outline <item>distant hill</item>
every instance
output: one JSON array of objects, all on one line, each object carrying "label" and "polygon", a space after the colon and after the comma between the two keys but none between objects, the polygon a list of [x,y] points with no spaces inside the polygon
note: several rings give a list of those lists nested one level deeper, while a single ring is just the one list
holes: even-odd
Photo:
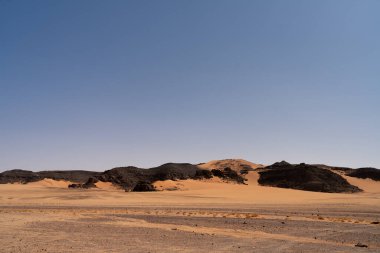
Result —
[{"label": "distant hill", "polygon": [[114,184],[119,186],[128,191],[153,191],[154,189],[152,185],[153,182],[163,180],[177,180],[194,179],[211,178],[212,176],[209,171],[204,171],[200,169],[196,166],[191,164],[185,163],[168,163],[160,166],[148,169],[143,169],[131,166],[127,167],[120,167],[111,169],[106,171],[97,177],[98,180],[106,182],[110,182]]},{"label": "distant hill", "polygon": [[369,168],[360,168],[349,171],[346,175],[352,177],[366,179],[368,178],[376,181],[380,181],[380,169],[373,168],[367,167]]},{"label": "distant hill", "polygon": [[258,182],[260,185],[309,191],[339,193],[354,193],[362,190],[351,184],[341,175],[360,178],[368,178],[374,180],[380,181],[380,170],[373,168],[366,168],[354,169],[343,167],[336,167],[320,164],[311,165],[307,164],[290,164],[284,161],[275,163],[269,166],[254,163],[241,159],[225,159],[223,160],[215,160],[195,165],[187,163],[167,163],[156,167],[145,169],[131,166],[114,168],[103,172],[85,171],[81,170],[63,171],[44,171],[36,172],[24,170],[11,170],[0,173],[0,184],[13,183],[20,183],[24,184],[39,181],[44,179],[63,180],[73,182],[68,186],[71,188],[89,188],[96,187],[96,182],[109,182],[118,187],[127,191],[155,191],[154,182],[166,180],[209,179],[216,177],[222,179],[222,182],[232,182],[240,184],[246,184],[246,175],[252,172],[259,174]]},{"label": "distant hill", "polygon": [[365,179],[371,179],[376,181],[380,181],[380,169],[378,169],[370,167],[359,168],[355,169],[346,167],[339,167],[317,164],[319,165],[314,165],[321,168],[329,169],[335,172],[339,172],[342,173],[347,176]]},{"label": "distant hill", "polygon": [[278,162],[266,167],[259,172],[260,176],[259,181],[258,179],[259,184],[266,186],[272,186],[276,187],[319,192],[340,193],[352,193],[362,191],[359,188],[350,184],[340,175],[320,166],[310,165],[302,163],[295,165],[282,161],[283,162]]},{"label": "distant hill", "polygon": [[213,172],[188,163],[167,163],[157,167],[146,169],[139,168],[131,166],[114,168],[103,172],[83,171],[47,171],[35,172],[23,170],[11,170],[0,173],[0,184],[11,183],[27,183],[39,181],[45,179],[63,180],[75,182],[68,186],[71,188],[88,188],[95,187],[95,183],[99,181],[105,182],[109,182],[127,191],[154,191],[153,182],[163,180],[175,180],[198,179],[208,179],[214,176],[239,183],[244,183],[243,178],[233,171],[226,171],[214,170]]},{"label": "distant hill", "polygon": [[44,171],[36,172],[24,170],[11,170],[0,173],[0,184],[9,183],[21,183],[25,184],[27,183],[39,181],[46,178],[57,180],[64,180],[79,183],[83,183],[87,181],[89,177],[94,177],[102,173],[99,172],[88,171],[80,170],[76,170],[48,171]]}]

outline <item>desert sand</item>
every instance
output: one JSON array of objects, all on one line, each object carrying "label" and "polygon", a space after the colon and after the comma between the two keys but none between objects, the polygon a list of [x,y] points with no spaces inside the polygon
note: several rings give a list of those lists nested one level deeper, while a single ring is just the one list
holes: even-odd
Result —
[{"label": "desert sand", "polygon": [[265,165],[253,163],[249,161],[242,159],[225,159],[223,160],[213,160],[206,163],[201,164],[197,165],[201,168],[206,169],[222,169],[226,167],[230,167],[232,169],[236,170],[240,170],[242,166],[246,166],[255,169],[263,167]]},{"label": "desert sand", "polygon": [[352,194],[311,192],[262,186],[257,184],[258,174],[254,170],[247,174],[247,185],[223,182],[219,179],[164,181],[154,182],[159,192],[126,192],[115,187],[109,183],[97,182],[97,189],[67,189],[71,182],[48,179],[28,184],[0,184],[0,238],[1,252],[380,252],[380,182],[367,179],[344,177],[351,183],[362,188],[364,192]]}]

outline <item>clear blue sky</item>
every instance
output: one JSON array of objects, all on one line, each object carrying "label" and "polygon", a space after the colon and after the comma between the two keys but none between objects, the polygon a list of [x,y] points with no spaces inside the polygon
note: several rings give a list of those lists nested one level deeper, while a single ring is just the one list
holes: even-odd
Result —
[{"label": "clear blue sky", "polygon": [[380,0],[293,1],[231,1],[177,1],[115,1],[74,0],[62,1],[34,1],[0,0],[0,170],[13,169],[77,169],[102,170],[124,165],[152,166],[171,161],[195,163],[224,158],[241,158],[267,164],[284,159],[290,162],[324,163],[345,166],[380,166]]}]

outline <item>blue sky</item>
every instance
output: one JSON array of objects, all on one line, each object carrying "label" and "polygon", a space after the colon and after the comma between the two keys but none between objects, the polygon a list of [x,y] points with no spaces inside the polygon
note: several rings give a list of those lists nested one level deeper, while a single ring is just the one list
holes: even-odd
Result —
[{"label": "blue sky", "polygon": [[0,170],[15,169],[77,169],[102,170],[124,165],[148,167],[171,161],[196,163],[225,158],[243,158],[255,162],[268,164],[281,160],[357,167],[366,166],[380,167],[380,1],[373,0],[309,1],[242,1],[153,1],[96,1],[92,0],[44,1],[2,0],[0,4]]}]

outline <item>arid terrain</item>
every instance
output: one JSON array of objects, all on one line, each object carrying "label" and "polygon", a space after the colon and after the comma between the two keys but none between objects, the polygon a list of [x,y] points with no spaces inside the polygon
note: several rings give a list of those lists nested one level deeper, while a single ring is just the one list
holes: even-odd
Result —
[{"label": "arid terrain", "polygon": [[298,190],[259,185],[258,181],[260,176],[259,171],[253,170],[244,175],[245,184],[226,182],[221,178],[154,181],[155,192],[127,192],[109,182],[98,181],[95,188],[67,188],[72,182],[63,180],[45,179],[25,184],[15,183],[0,184],[0,252],[380,252],[380,181],[343,176],[350,184],[360,188],[362,192],[348,193],[329,193]]}]

